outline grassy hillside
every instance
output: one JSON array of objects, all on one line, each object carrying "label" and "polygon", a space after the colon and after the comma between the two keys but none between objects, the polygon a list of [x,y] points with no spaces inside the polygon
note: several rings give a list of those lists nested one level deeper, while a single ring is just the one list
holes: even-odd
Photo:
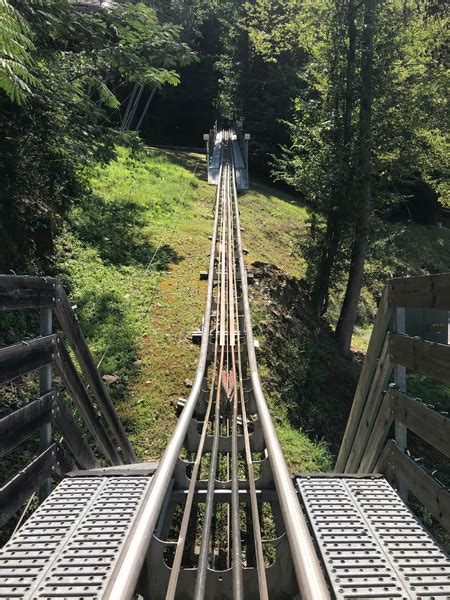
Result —
[{"label": "grassy hillside", "polygon": [[[201,325],[207,284],[199,281],[198,272],[207,268],[213,218],[214,188],[206,184],[204,156],[177,152],[151,150],[135,155],[121,148],[117,161],[97,171],[92,181],[93,193],[74,209],[57,243],[53,269],[65,284],[91,348],[140,459],[159,459],[175,426],[177,398],[187,396],[196,370],[199,348],[191,343],[191,332]],[[239,197],[246,261],[255,274],[255,284],[250,288],[252,313],[261,380],[283,448],[292,471],[325,471],[331,469],[341,441],[381,289],[387,277],[450,270],[450,230],[411,225],[380,225],[371,246],[359,316],[359,326],[353,339],[355,353],[353,361],[344,360],[336,353],[331,329],[339,297],[332,298],[329,321],[317,322],[309,312],[308,294],[302,278],[307,268],[298,251],[299,243],[308,233],[308,210],[295,197],[258,182]],[[407,380],[411,393],[442,410],[450,410],[450,389],[417,376]],[[20,314],[4,317],[0,331],[5,344],[19,340],[30,325]],[[3,482],[21,463],[26,464],[37,446],[31,444],[15,457],[15,464],[0,464]],[[4,390],[2,401],[5,408],[21,399],[16,387]],[[412,448],[430,466],[427,450],[411,439]],[[444,482],[448,477],[432,454],[432,465]],[[30,395],[36,382],[30,378],[22,393]]]},{"label": "grassy hillside", "polygon": [[[136,449],[141,459],[159,458],[176,424],[175,408],[179,397],[189,395],[189,383],[195,375],[199,349],[190,342],[191,333],[201,325],[207,285],[199,281],[198,272],[207,268],[213,222],[214,188],[205,183],[205,159],[199,155],[151,150],[135,157],[121,148],[118,161],[97,172],[93,182],[93,196],[71,213],[70,223],[59,240],[55,267],[69,290],[70,298],[78,307],[78,316]],[[248,226],[249,261],[260,259],[270,260],[280,242],[280,236],[270,237],[269,224],[275,228],[284,219],[285,225],[279,233],[283,244],[293,239],[292,224],[303,223],[306,212],[281,195],[273,195],[269,188],[257,186],[252,194],[246,195],[242,208],[242,219]],[[326,470],[332,465],[325,444],[312,441],[300,429],[291,425],[288,413],[270,398],[278,430],[292,468],[302,470]],[[286,252],[279,251],[280,265],[290,274],[296,273],[297,261]],[[262,201],[267,208],[267,214],[261,211]],[[253,218],[255,213],[261,214],[261,220]]]}]

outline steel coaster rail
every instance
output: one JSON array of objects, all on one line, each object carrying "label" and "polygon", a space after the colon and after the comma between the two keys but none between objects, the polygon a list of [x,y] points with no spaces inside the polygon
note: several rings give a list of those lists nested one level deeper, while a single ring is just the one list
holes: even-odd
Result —
[{"label": "steel coaster rail", "polygon": [[[234,229],[235,223],[232,212],[232,204],[230,196],[232,171],[229,167],[227,181],[228,185],[227,198],[228,220],[229,220],[228,237],[229,285],[229,313],[230,317],[229,342],[231,353],[231,364],[233,377],[232,416],[231,478],[232,484],[231,520],[232,542],[233,588],[233,598],[238,600],[243,597],[242,550],[242,543],[240,527],[239,502],[238,446],[238,419],[239,399],[236,372],[236,338],[239,338],[239,313],[235,272],[236,268],[235,253],[235,240]],[[241,371],[240,355],[238,357],[239,368]],[[246,422],[243,426],[248,427]]]},{"label": "steel coaster rail", "polygon": [[[137,585],[148,547],[156,525],[162,505],[166,496],[176,463],[200,394],[207,360],[210,337],[210,328],[214,279],[214,275],[220,202],[220,186],[218,186],[215,204],[215,216],[209,270],[207,297],[199,361],[195,380],[189,397],[178,421],[177,426],[153,476],[151,485],[142,506],[141,513],[137,520],[138,524],[129,540],[121,561],[113,574],[105,591],[104,598],[110,600],[124,600],[131,597]],[[222,165],[218,176],[221,177]]]},{"label": "steel coaster rail", "polygon": [[[243,429],[245,455],[248,477],[254,541],[255,547],[255,554],[258,577],[258,584],[260,600],[269,600],[269,597],[264,559],[260,519],[259,514],[256,487],[251,450],[246,407],[245,401],[243,377],[240,332],[238,327],[236,339],[239,388],[239,400],[236,396],[236,402],[240,401]],[[237,282],[235,277],[234,279],[235,307],[238,325],[239,327],[239,309],[237,293]],[[234,373],[236,374],[235,364],[233,366]],[[235,376],[235,389],[237,389],[236,380]],[[235,261],[235,257],[233,253],[233,261]]]},{"label": "steel coaster rail", "polygon": [[[212,332],[215,338],[209,398],[190,478],[174,556],[165,596],[166,600],[175,600],[189,526],[201,470],[209,426],[213,426],[212,441],[201,538],[193,599],[203,600],[207,593],[208,569],[215,566],[210,557],[210,541],[214,547],[216,480],[221,468],[220,456],[225,455],[226,476],[231,486],[231,503],[227,505],[225,521],[227,530],[226,555],[227,568],[232,567],[233,599],[244,599],[242,542],[240,527],[238,426],[240,408],[241,414],[243,450],[246,464],[255,555],[259,596],[263,600],[269,597],[263,548],[258,496],[253,468],[252,452],[244,389],[241,334],[247,336],[247,356],[256,408],[273,474],[277,496],[289,542],[295,572],[303,600],[325,600],[330,598],[317,556],[262,392],[258,376],[251,323],[246,274],[243,256],[234,166],[229,132],[224,132],[222,159],[216,196],[214,226],[209,270],[207,298],[199,363],[193,388],[171,439],[154,476],[133,532],[126,544],[121,561],[114,571],[103,598],[118,600],[129,599],[135,590],[150,541],[170,486],[176,464],[194,414],[206,374]],[[221,450],[221,430],[224,426],[231,443],[229,452]],[[241,331],[240,312],[243,313],[245,334]],[[241,282],[239,289],[237,278],[239,270]],[[214,297],[216,302],[214,314],[212,308]],[[215,332],[212,326],[213,313],[215,324]]]},{"label": "steel coaster rail", "polygon": [[248,356],[253,392],[271,465],[278,498],[289,542],[293,562],[302,600],[330,600],[330,595],[314,545],[303,513],[279,442],[272,421],[268,407],[264,397],[259,378],[253,336],[245,266],[243,257],[239,209],[237,198],[237,193],[233,166],[233,195],[235,210],[237,244],[240,272]]},{"label": "steel coaster rail", "polygon": [[[201,461],[213,404],[215,386],[217,377],[218,343],[218,335],[219,329],[216,322],[213,369],[211,387],[201,435],[195,461],[193,467],[185,506],[175,555],[166,595],[166,600],[174,600],[177,588],[178,578],[181,566],[188,530],[191,513],[194,502],[194,497],[197,481],[200,471],[201,465]],[[219,282],[219,294],[220,292],[220,280]]]},{"label": "steel coaster rail", "polygon": [[[220,344],[219,376],[217,380],[213,440],[200,548],[194,595],[195,600],[202,600],[206,596],[207,576],[210,559],[209,552],[213,523],[213,509],[215,498],[216,479],[219,463],[219,446],[221,419],[225,421],[227,438],[231,435],[231,512],[227,503],[227,542],[226,547],[227,565],[229,569],[231,555],[233,599],[238,600],[243,599],[242,556],[242,547],[240,531],[238,463],[238,406],[236,386],[230,386],[230,374],[235,385],[235,347],[236,318],[238,314],[235,310],[235,276],[236,264],[234,258],[234,238],[231,199],[231,172],[229,160],[229,133],[224,133],[224,161],[222,175],[219,184],[221,191],[221,236],[218,261],[217,320]],[[226,468],[227,480],[230,480],[230,454],[226,452]],[[233,409],[233,415],[231,424],[227,409],[231,405]],[[223,377],[225,371],[228,375],[225,391]],[[225,408],[225,413],[221,412],[222,404]],[[230,373],[231,363],[234,367]]]}]

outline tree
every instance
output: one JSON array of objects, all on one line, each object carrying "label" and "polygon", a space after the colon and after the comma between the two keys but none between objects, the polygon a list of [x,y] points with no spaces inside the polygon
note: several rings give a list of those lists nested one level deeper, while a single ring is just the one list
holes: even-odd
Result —
[{"label": "tree", "polygon": [[[355,63],[357,36],[356,22],[357,8],[354,0],[349,0],[347,8],[347,33],[348,47],[346,55],[345,80],[342,84],[345,88],[345,92],[342,102],[336,98],[336,113],[339,109],[339,104],[343,105],[343,113],[342,138],[340,138],[338,125],[336,129],[336,153],[342,155],[340,176],[336,186],[335,197],[335,206],[328,212],[325,236],[323,242],[317,271],[311,294],[314,312],[318,316],[322,316],[327,310],[332,271],[342,238],[342,228],[348,214],[348,209],[352,195],[353,181],[351,170],[353,147],[353,126]],[[340,89],[338,94],[343,95]]]},{"label": "tree", "polygon": [[[317,317],[327,314],[329,294],[335,297],[346,278],[348,282],[336,331],[337,341],[343,353],[349,354],[351,337],[358,311],[358,303],[364,272],[364,260],[371,233],[371,218],[407,202],[410,191],[425,186],[440,197],[442,203],[448,202],[448,185],[445,170],[447,147],[445,128],[446,93],[445,58],[445,15],[435,2],[416,3],[411,0],[387,0],[374,6],[349,0],[306,0],[300,5],[294,0],[279,0],[275,3],[264,0],[254,0],[248,8],[247,24],[255,50],[270,62],[278,59],[282,47],[289,55],[303,84],[292,96],[293,88],[288,88],[285,93],[291,96],[293,109],[290,118],[282,117],[290,138],[280,151],[275,150],[273,176],[287,183],[303,195],[313,211],[309,238],[300,246],[308,265],[307,276],[314,311]],[[303,63],[292,61],[294,48],[303,50]]]},{"label": "tree", "polygon": [[30,92],[30,88],[36,81],[31,71],[32,63],[32,54],[34,47],[31,37],[31,32],[28,24],[19,11],[7,0],[0,0],[0,89],[5,92],[11,101],[21,103]]},{"label": "tree", "polygon": [[364,0],[364,27],[362,36],[361,57],[361,80],[359,126],[359,178],[356,191],[358,198],[359,209],[354,232],[350,267],[346,291],[336,330],[336,339],[341,352],[345,355],[350,353],[351,340],[355,323],[363,276],[368,240],[371,210],[372,146],[372,120],[374,40],[376,21],[377,0]]}]

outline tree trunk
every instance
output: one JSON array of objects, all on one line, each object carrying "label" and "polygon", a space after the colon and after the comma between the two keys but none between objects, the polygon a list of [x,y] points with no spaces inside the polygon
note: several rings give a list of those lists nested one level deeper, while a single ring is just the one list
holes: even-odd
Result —
[{"label": "tree trunk", "polygon": [[327,221],[327,225],[325,237],[320,258],[320,261],[311,296],[314,314],[318,317],[322,316],[327,310],[331,275],[332,269],[338,249],[341,236],[341,231],[340,216],[337,210],[329,211]]},{"label": "tree trunk", "polygon": [[136,132],[139,132],[144,118],[156,92],[156,87],[154,87],[151,91],[149,95],[146,103],[140,117],[135,129]]},{"label": "tree trunk", "polygon": [[371,163],[372,129],[373,68],[373,47],[375,28],[376,6],[376,0],[364,0],[364,29],[362,37],[361,62],[361,91],[359,125],[360,148],[359,153],[359,171],[360,181],[359,190],[360,198],[358,219],[355,226],[350,269],[345,296],[336,330],[336,335],[338,346],[344,355],[350,355],[351,341],[356,319],[358,305],[362,283],[368,240],[369,226],[371,211]]},{"label": "tree trunk", "polygon": [[354,0],[350,0],[348,5],[347,22],[348,48],[347,54],[345,98],[343,124],[343,135],[342,140],[343,146],[342,177],[337,194],[338,198],[337,207],[328,213],[325,241],[323,245],[319,266],[312,293],[313,310],[318,318],[327,311],[331,274],[339,247],[342,231],[342,226],[341,222],[344,218],[345,207],[350,201],[352,185],[350,171],[351,149],[353,136],[352,125],[352,120],[354,105],[354,85],[356,42],[357,33],[356,26],[356,16],[357,10]]},{"label": "tree trunk", "polygon": [[353,138],[352,121],[354,105],[354,89],[355,67],[356,44],[357,36],[356,21],[357,9],[354,0],[350,0],[348,10],[348,35],[349,43],[347,55],[346,83],[345,104],[343,129],[344,159],[345,167],[349,170],[351,154],[351,143]]}]

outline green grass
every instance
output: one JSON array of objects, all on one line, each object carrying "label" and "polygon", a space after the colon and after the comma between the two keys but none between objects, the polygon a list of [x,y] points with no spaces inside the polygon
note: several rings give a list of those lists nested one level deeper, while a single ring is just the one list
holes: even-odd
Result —
[{"label": "green grass", "polygon": [[118,160],[107,167],[98,170],[93,181],[93,195],[87,198],[70,213],[68,226],[58,240],[55,267],[59,276],[67,287],[72,301],[79,306],[79,315],[95,356],[100,358],[108,348],[102,367],[106,372],[129,368],[143,332],[142,327],[149,326],[145,317],[149,307],[149,302],[167,268],[181,257],[170,244],[170,237],[188,209],[188,199],[199,182],[188,171],[170,162],[164,155],[154,152],[146,156],[142,154],[132,157],[129,151],[119,148]]},{"label": "green grass", "polygon": [[251,189],[243,194],[239,199],[242,226],[244,227],[243,240],[245,246],[248,251],[247,260],[248,265],[258,261],[278,266],[287,275],[299,278],[304,276],[306,268],[304,260],[298,256],[297,248],[299,239],[306,234],[306,221],[308,217],[308,210],[298,200],[294,195],[279,191],[270,186],[257,182],[251,184]]},{"label": "green grass", "polygon": [[[194,378],[198,357],[198,347],[192,345],[189,334],[201,324],[207,285],[198,280],[198,271],[207,269],[215,189],[205,183],[205,164],[203,158],[192,154],[151,150],[144,154],[131,155],[128,150],[119,149],[118,160],[96,173],[92,181],[93,195],[72,211],[68,225],[58,241],[56,263],[59,275],[69,290],[71,301],[78,306],[78,314],[94,355],[103,373],[117,377],[110,390],[139,457],[144,460],[158,458],[164,450],[176,423],[175,407],[179,398],[189,393],[184,380]],[[257,185],[252,192],[242,197],[242,218],[248,225],[246,232],[250,239],[248,260],[273,261],[277,247],[277,264],[289,273],[299,275],[298,262],[290,250],[307,213],[290,195],[274,192],[269,186]],[[269,399],[277,430],[291,468],[310,471],[327,470],[331,464],[325,444],[315,442],[290,422],[288,411]]]},{"label": "green grass", "polygon": [[[154,355],[160,343],[152,319],[157,297],[171,269],[186,259],[185,250],[178,242],[185,234],[183,229],[196,218],[193,208],[206,185],[192,173],[201,157],[190,157],[185,166],[181,166],[176,158],[154,150],[133,155],[127,149],[119,148],[117,161],[97,171],[92,181],[93,193],[71,212],[68,224],[57,242],[56,271],[68,290],[72,303],[77,305],[77,313],[95,359],[101,363],[101,372],[119,378],[109,389],[118,405],[139,454],[142,458],[159,455],[167,434],[162,423],[155,426],[151,414],[167,412],[170,396],[165,389],[156,391],[155,406],[147,406],[146,395],[137,388],[141,379],[147,381],[146,366],[154,373]],[[208,212],[209,198],[196,213],[199,218],[202,210]],[[180,320],[180,335],[187,335]],[[145,435],[146,429],[150,432],[147,437],[158,442],[150,443]],[[206,240],[209,227],[205,226],[204,236]],[[149,335],[155,345],[148,345]],[[138,436],[144,432],[142,445]],[[177,392],[181,392],[179,382]]]},{"label": "green grass", "polygon": [[[297,353],[294,358],[290,353],[285,330],[280,331],[277,326],[283,314],[291,311],[290,299],[268,297],[263,282],[257,281],[251,292],[252,297],[251,306],[255,335],[261,343],[258,352],[259,369],[262,383],[274,421],[275,428],[290,468],[294,471],[312,472],[329,471],[332,466],[332,459],[328,445],[323,439],[323,434],[310,433],[296,416],[298,411],[296,383],[302,378],[303,368],[302,356]],[[283,278],[299,279],[305,275],[306,263],[297,255],[298,240],[307,233],[308,209],[292,194],[282,192],[270,186],[257,182],[251,184],[251,189],[239,197],[244,246],[248,251],[245,262],[258,273],[260,262],[273,266],[281,279],[275,286],[284,285]],[[301,304],[302,300],[298,298],[292,300]]]}]

